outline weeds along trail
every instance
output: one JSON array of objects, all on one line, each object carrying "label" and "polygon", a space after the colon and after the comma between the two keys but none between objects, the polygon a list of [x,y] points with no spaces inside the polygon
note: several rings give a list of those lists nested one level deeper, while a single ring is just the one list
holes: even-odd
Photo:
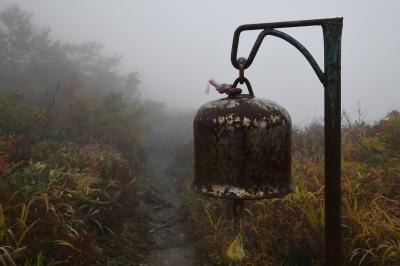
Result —
[{"label": "weeds along trail", "polygon": [[[345,116],[342,132],[342,214],[343,250],[345,265],[400,265],[400,112],[394,111],[373,125],[361,121],[351,122]],[[241,224],[245,255],[242,261],[243,265],[324,265],[324,234],[323,125],[316,122],[301,130],[293,129],[293,180],[297,187],[293,193],[278,199],[246,202],[241,218]],[[189,219],[191,238],[196,240],[196,250],[204,262],[213,265],[228,265],[232,262],[225,252],[236,236],[230,230],[232,223],[232,213],[230,204],[225,200],[200,197],[188,191],[185,203],[185,210]]]}]

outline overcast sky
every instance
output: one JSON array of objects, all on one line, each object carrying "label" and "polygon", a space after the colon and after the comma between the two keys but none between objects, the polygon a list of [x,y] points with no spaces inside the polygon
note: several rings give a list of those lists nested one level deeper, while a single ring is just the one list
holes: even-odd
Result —
[{"label": "overcast sky", "polygon": [[[52,29],[52,36],[56,39],[79,43],[90,41],[96,41],[104,45],[106,54],[118,53],[123,56],[122,72],[137,71],[141,73],[143,97],[165,102],[172,107],[185,108],[189,107],[198,108],[201,104],[221,96],[213,90],[208,96],[204,93],[208,79],[213,78],[224,83],[232,83],[238,74],[229,61],[233,32],[240,24],[335,17],[344,17],[342,45],[342,109],[354,114],[358,102],[369,120],[379,119],[392,109],[400,109],[400,15],[400,1],[393,0],[369,1],[280,1],[254,0],[250,1],[172,0],[167,1],[131,0],[0,0],[0,7],[13,3],[34,13],[34,22],[40,25],[49,25]],[[297,50],[276,37],[266,37],[254,62],[245,74],[251,82],[256,96],[273,100],[284,106],[298,125],[323,116],[323,88],[309,64]],[[309,27],[302,29],[284,29],[306,46],[323,69],[323,41],[321,27]],[[238,55],[247,57],[257,34],[242,34]]]}]

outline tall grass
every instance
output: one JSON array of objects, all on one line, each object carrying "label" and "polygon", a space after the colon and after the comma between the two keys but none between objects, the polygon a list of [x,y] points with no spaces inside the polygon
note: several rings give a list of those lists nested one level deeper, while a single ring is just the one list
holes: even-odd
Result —
[{"label": "tall grass", "polygon": [[[98,111],[90,115],[65,107],[64,113],[69,123],[66,129],[64,125],[65,117],[47,112],[42,108],[27,103],[19,92],[13,92],[8,95],[0,97],[0,121],[8,121],[0,126],[0,265],[131,265],[144,260],[147,228],[144,219],[144,209],[137,192],[137,165],[142,162],[135,155],[138,150],[138,132],[123,125],[133,121],[136,116],[123,108],[123,102],[113,96],[106,96],[104,101],[111,97],[112,103],[107,102],[107,109],[100,100]],[[81,129],[82,117],[88,120],[89,130]],[[116,110],[113,117],[102,116],[109,109]],[[114,131],[114,136],[104,136],[110,131]],[[68,130],[72,128],[78,129],[73,131]]]},{"label": "tall grass", "polygon": [[[400,132],[400,114],[393,111],[384,119],[372,127],[363,123],[351,123],[349,118],[343,130],[342,163],[342,220],[344,261],[345,265],[400,265],[400,182],[399,145],[400,135],[392,132]],[[252,202],[248,200],[241,215],[241,231],[244,241],[245,256],[241,265],[324,265],[324,208],[323,155],[323,127],[316,122],[305,129],[294,131],[293,178],[297,186],[294,192],[284,198]],[[232,231],[232,205],[225,200],[203,198],[188,191],[186,198],[186,210],[188,214],[191,234],[204,261],[216,265],[235,265],[226,255],[226,251],[236,235]]]},{"label": "tall grass", "polygon": [[[138,236],[145,226],[140,223],[135,175],[129,170],[128,163],[115,151],[108,147],[97,145],[80,146],[70,143],[61,144],[39,143],[34,148],[33,160],[0,181],[0,235],[1,251],[0,262],[4,265],[14,264],[19,265],[102,265],[113,262],[114,266],[120,259],[122,252],[125,260],[140,261],[144,250],[139,247],[146,241]],[[50,158],[41,153],[50,150],[55,151]]]}]

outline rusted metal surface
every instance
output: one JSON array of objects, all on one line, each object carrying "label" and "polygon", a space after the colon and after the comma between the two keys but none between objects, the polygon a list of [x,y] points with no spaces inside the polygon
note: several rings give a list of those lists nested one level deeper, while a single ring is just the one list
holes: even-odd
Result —
[{"label": "rusted metal surface", "polygon": [[272,101],[257,99],[250,95],[234,95],[229,97],[209,102],[201,107],[197,113],[194,122],[195,168],[195,176],[193,186],[194,190],[210,196],[237,199],[260,199],[281,196],[291,192],[291,158],[290,154],[291,124],[290,116],[284,108]]},{"label": "rusted metal surface", "polygon": [[[280,38],[290,43],[303,54],[310,64],[324,87],[324,97],[325,147],[325,227],[326,265],[331,266],[342,265],[341,228],[341,123],[341,39],[343,23],[343,18],[330,18],[324,19],[240,25],[235,31],[232,44],[231,59],[232,65],[239,70],[239,77],[235,80],[234,85],[246,83],[250,93],[245,99],[253,99],[254,94],[249,81],[244,76],[244,70],[251,65],[264,38],[269,35]],[[220,129],[213,132],[212,128],[219,126],[205,122],[208,115],[221,114],[225,121],[227,109],[234,104],[228,100],[227,105],[222,104],[216,113],[206,111],[216,109],[207,105],[201,108],[195,120],[195,155],[203,157],[199,161],[195,159],[196,174],[199,171],[208,176],[201,183],[199,178],[203,179],[203,175],[195,175],[195,189],[207,194],[214,196],[234,197],[237,193],[232,193],[224,187],[217,187],[210,189],[213,180],[224,180],[224,183],[230,184],[236,182],[246,189],[238,191],[245,196],[247,190],[251,191],[252,199],[256,199],[260,186],[259,179],[244,178],[243,182],[249,182],[245,184],[232,177],[242,176],[236,172],[244,163],[236,158],[255,160],[255,158],[248,157],[248,148],[244,154],[233,150],[244,146],[230,148],[222,144],[223,149],[218,148],[214,150],[207,148],[207,142],[200,136],[200,132],[217,134],[208,141],[218,143]],[[275,28],[303,27],[306,26],[321,26],[323,30],[324,44],[324,73],[315,60],[305,47],[294,38],[283,32],[275,30]],[[266,191],[277,191],[266,197],[280,196],[279,189],[273,190],[278,187],[278,179],[282,177],[282,184],[287,181],[287,187],[291,188],[290,177],[285,180],[286,175],[282,175],[280,170],[288,166],[281,163],[281,159],[285,157],[281,146],[272,144],[271,148],[265,149],[269,152],[277,152],[279,160],[271,162],[277,164],[278,168],[270,167],[271,164],[257,165],[257,170],[268,174],[262,175],[265,180],[274,180],[271,187],[262,187]],[[242,57],[237,58],[240,33],[249,30],[262,30],[257,39],[247,59]],[[212,175],[217,165],[211,160],[206,158],[207,154],[203,151],[198,153],[197,149],[203,149],[209,153],[211,157],[224,163],[224,170],[216,175]],[[284,125],[266,120],[272,132],[284,132]],[[258,130],[272,139],[271,143],[275,143],[276,134],[268,135],[266,131]],[[212,168],[204,170],[200,162],[204,159]],[[244,143],[244,141],[237,141],[241,137],[233,138],[233,143]],[[247,117],[251,117],[250,122],[256,115],[250,115],[246,113]],[[282,195],[289,192],[282,187]],[[238,119],[238,123],[244,123],[245,119]],[[225,179],[226,172],[232,178]],[[283,110],[283,117],[286,117],[287,112]],[[226,154],[231,160],[223,159]],[[244,127],[242,132],[247,132],[248,128]],[[199,126],[196,133],[196,120]],[[248,112],[257,112],[249,108]],[[287,138],[290,144],[290,132]],[[260,140],[256,140],[260,143],[265,144]],[[211,102],[215,105],[218,101]],[[283,143],[280,139],[277,143]],[[234,173],[230,169],[236,169]],[[250,183],[255,180],[259,180],[254,183]],[[208,130],[206,125],[211,126]],[[244,134],[246,139],[249,135]],[[259,170],[258,166],[264,169]],[[259,150],[263,150],[260,145]],[[257,189],[252,189],[253,185]],[[233,159],[237,155],[241,155]]]}]

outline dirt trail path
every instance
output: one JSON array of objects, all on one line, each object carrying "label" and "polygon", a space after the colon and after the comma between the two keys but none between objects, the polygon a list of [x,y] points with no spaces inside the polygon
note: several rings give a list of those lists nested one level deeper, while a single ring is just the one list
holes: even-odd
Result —
[{"label": "dirt trail path", "polygon": [[182,187],[174,177],[167,176],[166,171],[170,162],[165,158],[168,156],[159,156],[155,155],[149,158],[150,164],[150,172],[151,180],[155,182],[160,191],[159,196],[151,206],[150,215],[152,219],[150,233],[153,243],[153,247],[146,261],[145,265],[152,266],[188,266],[195,265],[195,256],[194,249],[191,242],[185,233],[185,220],[180,211],[180,207],[182,204],[180,197],[182,191],[179,191]]}]

